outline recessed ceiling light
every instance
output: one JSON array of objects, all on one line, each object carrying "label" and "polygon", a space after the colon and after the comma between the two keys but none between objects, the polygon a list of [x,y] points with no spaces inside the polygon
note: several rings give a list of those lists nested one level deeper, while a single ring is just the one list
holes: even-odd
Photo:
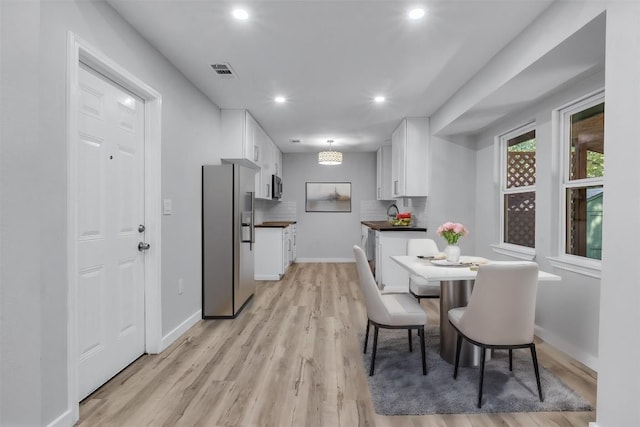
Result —
[{"label": "recessed ceiling light", "polygon": [[243,9],[241,9],[237,8],[239,9],[234,9],[232,12],[233,17],[237,19],[238,20],[247,20],[249,17],[249,15],[247,11]]},{"label": "recessed ceiling light", "polygon": [[375,102],[378,103],[382,103],[387,99],[383,96],[376,96],[374,99]]},{"label": "recessed ceiling light", "polygon": [[274,100],[275,100],[276,103],[284,103],[286,100],[287,99],[283,96],[276,96]]},{"label": "recessed ceiling light", "polygon": [[415,8],[408,12],[408,17],[413,20],[421,19],[425,14],[425,10],[421,8]]}]

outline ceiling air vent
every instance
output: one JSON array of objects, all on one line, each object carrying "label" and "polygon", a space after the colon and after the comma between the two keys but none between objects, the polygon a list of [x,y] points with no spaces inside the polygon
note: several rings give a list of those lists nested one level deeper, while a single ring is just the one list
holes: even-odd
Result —
[{"label": "ceiling air vent", "polygon": [[211,64],[211,67],[216,73],[218,75],[222,78],[229,79],[236,79],[237,77],[236,73],[235,72],[231,67],[229,63],[219,63],[217,64]]},{"label": "ceiling air vent", "polygon": [[301,141],[300,139],[290,139],[290,141],[289,139],[290,143],[298,144],[302,142]]}]

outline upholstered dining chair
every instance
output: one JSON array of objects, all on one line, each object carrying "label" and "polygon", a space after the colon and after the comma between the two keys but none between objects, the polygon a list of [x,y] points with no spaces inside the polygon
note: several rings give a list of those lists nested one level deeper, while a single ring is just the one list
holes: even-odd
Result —
[{"label": "upholstered dining chair", "polygon": [[448,310],[449,323],[458,331],[454,371],[453,378],[457,378],[461,344],[463,338],[482,349],[477,407],[481,408],[486,349],[509,349],[509,370],[513,370],[512,359],[512,349],[530,348],[540,401],[543,400],[539,371],[534,340],[534,323],[538,275],[538,266],[535,262],[514,261],[512,262],[493,262],[479,267],[474,286],[467,306]]},{"label": "upholstered dining chair", "polygon": [[[424,298],[440,298],[440,282],[429,282],[417,275],[411,274],[409,280],[409,289],[411,294],[419,301]],[[436,256],[439,254],[439,250],[434,240],[430,239],[407,239],[407,255],[414,256],[423,256],[427,257],[432,256]]]},{"label": "upholstered dining chair", "polygon": [[424,327],[427,321],[426,313],[415,299],[408,294],[381,293],[376,284],[364,252],[359,246],[353,247],[360,284],[364,296],[367,313],[367,323],[364,347],[364,353],[366,353],[370,326],[374,326],[373,348],[372,352],[369,375],[373,375],[374,371],[379,328],[392,329],[407,329],[409,338],[409,350],[412,351],[411,336],[411,330],[416,329],[420,338],[423,376],[427,374],[426,361]]}]

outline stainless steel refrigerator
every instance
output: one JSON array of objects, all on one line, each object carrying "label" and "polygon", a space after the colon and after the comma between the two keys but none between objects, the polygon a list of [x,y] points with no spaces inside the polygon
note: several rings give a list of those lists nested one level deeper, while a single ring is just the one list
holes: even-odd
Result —
[{"label": "stainless steel refrigerator", "polygon": [[235,318],[249,301],[255,291],[254,270],[254,255],[253,246],[255,242],[254,215],[254,202],[255,170],[235,164],[224,164],[220,165],[206,165],[202,167],[202,284],[202,318]]}]

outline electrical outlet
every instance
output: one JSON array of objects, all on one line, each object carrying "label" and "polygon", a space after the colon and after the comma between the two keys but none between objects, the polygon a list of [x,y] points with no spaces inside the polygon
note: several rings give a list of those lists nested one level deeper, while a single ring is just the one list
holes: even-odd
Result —
[{"label": "electrical outlet", "polygon": [[184,282],[182,278],[181,277],[178,281],[178,294],[180,295],[184,293]]}]

